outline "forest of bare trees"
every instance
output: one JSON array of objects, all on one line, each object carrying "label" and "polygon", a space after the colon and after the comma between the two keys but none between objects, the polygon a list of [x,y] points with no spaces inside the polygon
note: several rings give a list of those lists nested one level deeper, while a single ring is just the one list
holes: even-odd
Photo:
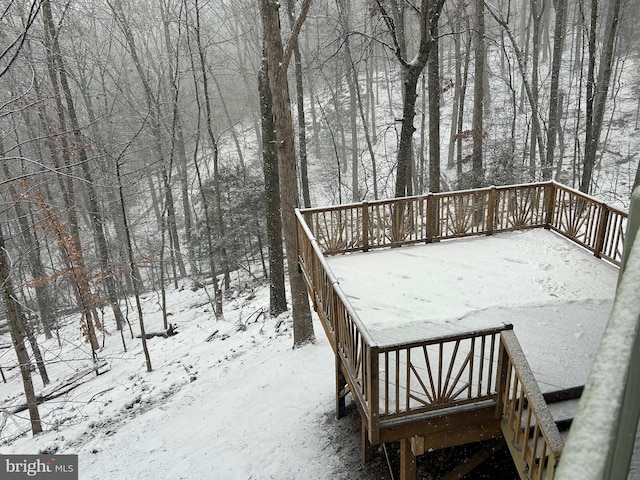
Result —
[{"label": "forest of bare trees", "polygon": [[[208,290],[212,315],[222,318],[227,292],[241,287],[238,273],[272,284],[271,315],[286,311],[284,267],[287,263],[297,346],[313,339],[308,301],[296,264],[293,208],[475,187],[553,179],[625,206],[632,187],[640,182],[637,132],[640,120],[639,39],[633,25],[640,17],[640,7],[632,0],[499,0],[495,2],[450,0],[68,0],[0,1],[0,277],[3,287],[1,327],[10,329],[27,392],[34,433],[40,428],[33,392],[31,365],[37,365],[42,383],[47,383],[46,366],[39,355],[37,336],[56,337],[60,321],[75,321],[98,362],[102,332],[110,332],[126,351],[134,322],[145,337],[140,295],[148,291],[161,292],[183,279]],[[153,367],[145,345],[147,371]]]}]

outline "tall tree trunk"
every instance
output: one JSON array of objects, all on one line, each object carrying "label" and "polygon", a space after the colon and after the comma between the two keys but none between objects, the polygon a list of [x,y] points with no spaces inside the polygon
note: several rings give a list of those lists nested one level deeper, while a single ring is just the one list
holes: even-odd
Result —
[{"label": "tall tree trunk", "polygon": [[[52,305],[46,275],[45,268],[42,262],[40,246],[37,238],[28,222],[28,212],[24,209],[18,193],[13,182],[9,182],[8,186],[10,194],[14,200],[14,207],[21,234],[26,250],[32,252],[28,256],[28,261],[35,289],[40,317],[46,339],[52,338],[51,330],[55,323],[53,318]],[[3,172],[6,179],[11,179],[12,175],[9,171],[9,161],[5,159],[1,161],[3,168]],[[0,138],[0,152],[4,152],[2,138]]]},{"label": "tall tree trunk", "polygon": [[[116,175],[121,211],[124,224],[129,262],[130,271],[135,275],[136,270],[130,231],[127,218],[120,167],[120,159],[116,159]],[[142,307],[141,304],[140,293],[136,287],[140,284],[134,278],[133,285],[139,324],[141,342],[145,359],[147,372],[152,372],[152,366],[146,340],[145,329]]]},{"label": "tall tree trunk", "polygon": [[290,287],[292,298],[294,348],[315,341],[312,319],[305,284],[297,263],[297,230],[294,210],[298,204],[295,146],[293,142],[294,133],[288,87],[287,70],[293,47],[296,42],[301,27],[310,6],[310,0],[303,0],[301,11],[293,29],[285,50],[282,43],[278,10],[280,3],[276,0],[259,0],[268,62],[268,70],[269,86],[272,94],[275,118],[279,169],[282,216]]},{"label": "tall tree trunk", "polygon": [[68,82],[65,65],[57,39],[58,34],[52,26],[53,22],[49,5],[49,0],[43,3],[46,21],[50,22],[50,27],[53,34],[53,41],[54,57],[57,62],[59,78],[65,100],[70,123],[73,131],[75,147],[84,177],[88,200],[89,217],[95,240],[109,303],[113,311],[118,331],[122,328],[124,321],[119,305],[116,290],[113,269],[109,261],[106,237],[104,232],[103,219],[99,206],[97,194],[90,169],[85,145],[86,141],[81,131],[71,90]]},{"label": "tall tree trunk", "polygon": [[[168,76],[172,93],[172,115],[171,138],[171,156],[177,155],[177,168],[181,189],[181,197],[184,223],[185,237],[187,245],[188,257],[191,265],[195,266],[193,250],[192,233],[192,223],[191,206],[189,202],[188,175],[187,160],[181,114],[179,106],[180,91],[179,60],[180,53],[178,49],[174,48],[169,29],[168,7],[162,0],[160,5],[165,43],[168,59]],[[182,22],[178,20],[178,35],[177,42],[181,41],[181,28]]]},{"label": "tall tree trunk", "polygon": [[358,147],[358,136],[359,130],[357,126],[357,96],[356,87],[358,79],[351,53],[350,44],[350,26],[351,4],[350,0],[342,2],[338,2],[344,40],[345,56],[345,65],[347,84],[349,95],[349,119],[351,139],[351,144],[350,148],[351,156],[351,179],[352,201],[357,203],[361,200],[359,188]]},{"label": "tall tree trunk", "polygon": [[585,145],[584,167],[580,187],[581,192],[589,193],[598,145],[602,128],[612,69],[615,42],[617,37],[621,0],[611,0],[608,7],[603,45],[599,65],[597,82],[592,92],[593,96],[593,115],[591,128],[587,127],[587,141]]},{"label": "tall tree trunk", "polygon": [[[303,204],[305,208],[311,207],[310,192],[308,174],[307,143],[306,140],[306,123],[304,105],[304,91],[301,52],[297,40],[293,48],[294,64],[294,70],[296,89],[296,102],[298,125],[298,140],[300,163],[300,182],[302,189],[302,194]],[[294,12],[294,0],[287,0],[287,10],[290,28],[293,28],[295,23]]]},{"label": "tall tree trunk", "polygon": [[[210,211],[209,207],[209,203],[206,199],[203,179],[199,161],[199,146],[201,127],[201,120],[204,110],[202,106],[197,70],[191,40],[191,35],[187,35],[187,44],[192,73],[194,80],[195,95],[194,95],[197,107],[197,123],[195,144],[193,154],[193,162],[196,174],[205,220],[205,226],[207,245],[207,255],[212,282],[214,286],[214,300],[212,306],[217,319],[222,318],[223,314],[222,292],[218,282],[213,241],[214,235],[214,226],[213,215]],[[185,8],[187,4],[185,0]]]},{"label": "tall tree trunk", "polygon": [[414,59],[407,61],[403,21],[404,3],[399,6],[395,1],[390,3],[396,14],[392,16],[388,14],[381,0],[377,0],[377,5],[392,37],[395,48],[394,52],[401,67],[403,83],[403,112],[397,158],[395,193],[395,197],[402,197],[410,194],[412,181],[411,176],[413,159],[412,138],[415,131],[414,121],[417,98],[417,86],[422,72],[427,63],[433,43],[438,38],[432,37],[433,28],[438,23],[444,0],[422,0],[419,12],[419,41],[418,52]]},{"label": "tall tree trunk", "polygon": [[[546,4],[545,0],[533,0],[531,3],[531,14],[533,18],[532,52],[531,77],[531,85],[529,97],[531,105],[532,115],[532,122],[531,139],[529,155],[530,174],[532,182],[536,180],[536,148],[540,148],[542,153],[541,134],[541,129],[539,119],[539,66],[542,19]],[[543,162],[545,157],[540,154],[540,161]]]},{"label": "tall tree trunk", "polygon": [[564,39],[566,27],[565,17],[566,19],[567,0],[554,0],[555,12],[554,39],[549,104],[546,159],[544,162],[542,172],[542,179],[546,181],[551,179],[552,175],[556,142],[558,135],[560,115],[559,108],[559,85],[560,69],[562,61],[562,56],[564,48]]},{"label": "tall tree trunk", "polygon": [[431,33],[432,45],[427,66],[428,74],[429,125],[429,191],[435,193],[440,191],[440,129],[440,94],[441,90],[440,75],[440,67],[439,63],[440,59],[438,42],[437,40],[439,35],[438,26],[438,22],[433,22],[431,29]]},{"label": "tall tree trunk", "polygon": [[[58,34],[53,21],[49,0],[43,0],[42,4],[45,35],[45,43],[47,47],[47,68],[53,90],[55,94],[56,109],[60,126],[62,142],[62,155],[68,176],[66,184],[60,179],[60,184],[67,212],[69,231],[70,235],[61,243],[58,236],[59,245],[64,244],[63,248],[72,253],[67,256],[71,266],[71,270],[79,304],[86,323],[86,334],[94,352],[99,348],[94,325],[99,323],[90,287],[87,270],[85,266],[79,232],[73,180],[75,176],[71,164],[71,150],[64,134],[67,130],[65,111],[62,102],[62,95],[60,91],[60,84],[66,98],[68,87],[60,56],[60,49],[58,43]],[[72,123],[72,130],[77,131]]]},{"label": "tall tree trunk", "polygon": [[484,114],[484,72],[486,55],[485,40],[484,0],[475,0],[475,8],[476,22],[474,36],[474,50],[475,56],[473,118],[473,128],[472,179],[472,187],[478,187],[482,186],[484,177],[483,164],[484,126],[483,122]]},{"label": "tall tree trunk", "polygon": [[272,99],[268,81],[268,73],[266,52],[261,59],[263,59],[258,79],[262,124],[262,138],[266,200],[267,239],[269,252],[270,311],[271,316],[275,317],[287,310],[284,276],[284,258],[282,236],[282,229],[279,180],[275,125],[273,116]]},{"label": "tall tree trunk", "polygon": [[228,289],[230,285],[230,274],[228,257],[225,243],[226,243],[225,229],[222,211],[221,188],[219,170],[219,152],[218,143],[213,132],[211,103],[209,94],[208,79],[206,64],[205,54],[201,39],[200,30],[200,12],[198,0],[196,0],[195,5],[196,26],[195,31],[195,37],[200,63],[202,86],[206,116],[205,126],[207,131],[210,145],[212,152],[214,172],[213,178],[215,194],[214,195],[219,238],[221,243],[220,250],[222,261],[222,267],[224,278],[224,286]]}]

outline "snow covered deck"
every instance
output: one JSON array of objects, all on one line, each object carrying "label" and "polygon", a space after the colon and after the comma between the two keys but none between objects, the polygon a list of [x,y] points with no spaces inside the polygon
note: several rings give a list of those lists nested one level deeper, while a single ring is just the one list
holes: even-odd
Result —
[{"label": "snow covered deck", "polygon": [[612,305],[618,272],[616,268],[554,232],[542,229],[497,234],[487,237],[476,237],[362,253],[356,253],[327,257],[327,261],[351,304],[371,336],[378,345],[403,343],[511,324],[542,391],[552,391],[584,385]]},{"label": "snow covered deck", "polygon": [[350,392],[362,418],[362,457],[369,458],[373,445],[400,440],[402,480],[415,480],[415,457],[429,451],[504,436],[521,478],[551,478],[565,445],[549,404],[579,397],[587,377],[612,306],[622,252],[627,214],[555,181],[434,194],[297,211],[299,266],[315,309],[334,351],[336,366],[336,413],[339,418],[345,411],[345,396]]}]

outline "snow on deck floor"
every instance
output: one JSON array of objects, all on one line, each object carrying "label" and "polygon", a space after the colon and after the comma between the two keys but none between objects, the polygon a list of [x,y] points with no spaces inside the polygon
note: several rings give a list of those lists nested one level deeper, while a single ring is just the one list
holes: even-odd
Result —
[{"label": "snow on deck floor", "polygon": [[344,291],[374,340],[380,345],[429,338],[511,323],[543,392],[584,385],[612,306],[618,272],[616,268],[553,232],[538,229],[390,249],[328,257],[329,264]]}]

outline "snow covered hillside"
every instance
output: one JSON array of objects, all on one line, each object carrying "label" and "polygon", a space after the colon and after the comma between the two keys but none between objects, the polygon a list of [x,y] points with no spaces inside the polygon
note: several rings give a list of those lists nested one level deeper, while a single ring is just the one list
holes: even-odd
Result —
[{"label": "snow covered hillside", "polygon": [[[99,376],[89,373],[80,379],[81,384],[67,393],[40,406],[45,432],[32,439],[27,414],[9,416],[8,412],[23,401],[22,386],[17,368],[6,372],[8,383],[0,386],[2,415],[0,454],[49,452],[79,454],[80,479],[241,479],[352,478],[355,471],[362,478],[384,478],[380,459],[363,468],[359,462],[359,417],[356,412],[338,422],[334,417],[333,355],[318,322],[315,326],[318,343],[292,350],[291,317],[267,318],[262,312],[268,310],[268,288],[262,285],[248,286],[225,304],[225,321],[215,321],[203,288],[193,291],[186,285],[169,293],[170,319],[180,334],[167,338],[157,337],[148,341],[154,372],[146,373],[140,340],[128,337],[126,354],[117,331],[106,337],[98,358],[104,363]],[[87,373],[91,368],[90,350],[82,343],[75,318],[71,318],[62,333],[64,343],[60,349],[55,339],[41,342],[47,357],[52,385],[38,391],[45,395],[67,383],[78,372]],[[147,331],[162,329],[160,298],[149,293],[144,300],[144,312]],[[2,365],[15,362],[12,349],[3,350]],[[9,342],[7,334],[0,339],[0,343]],[[36,387],[43,385],[34,376]]]}]

